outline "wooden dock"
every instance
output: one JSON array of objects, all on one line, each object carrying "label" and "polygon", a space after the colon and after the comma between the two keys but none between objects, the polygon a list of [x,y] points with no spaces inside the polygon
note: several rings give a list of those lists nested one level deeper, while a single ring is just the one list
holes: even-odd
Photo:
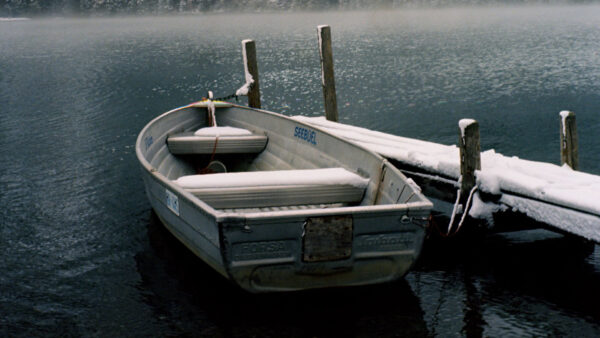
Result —
[{"label": "wooden dock", "polygon": [[[475,172],[477,190],[471,197],[471,202],[464,208],[469,213],[469,217],[489,219],[494,214],[504,211],[519,212],[538,222],[546,224],[555,230],[568,233],[600,243],[600,176],[575,171],[566,165],[562,166],[510,157],[489,150],[481,153],[481,169]],[[394,162],[406,175],[416,181],[428,197],[452,203],[456,201],[460,192],[461,164],[459,147],[452,145],[443,145],[389,134],[329,121],[321,117],[314,118],[298,116],[297,119],[357,143],[378,153]]]}]

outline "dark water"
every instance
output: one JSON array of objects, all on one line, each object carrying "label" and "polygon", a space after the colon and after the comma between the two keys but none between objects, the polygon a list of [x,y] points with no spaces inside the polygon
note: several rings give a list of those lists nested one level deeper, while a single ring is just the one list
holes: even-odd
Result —
[{"label": "dark water", "polygon": [[239,41],[246,38],[256,39],[264,108],[289,114],[321,115],[322,99],[315,26],[326,22],[332,26],[339,108],[344,122],[406,136],[450,144],[457,140],[457,120],[467,116],[481,122],[483,149],[493,148],[504,154],[558,163],[558,111],[568,109],[577,112],[582,170],[600,175],[600,145],[596,132],[600,126],[600,7],[578,7],[430,10],[304,14],[206,15],[161,18],[55,19],[0,23],[0,336],[172,336],[500,336],[600,336],[600,248],[596,245],[588,256],[579,254],[578,246],[564,240],[533,241],[535,234],[490,237],[475,245],[428,246],[418,266],[401,282],[383,286],[264,296],[246,295],[213,273],[171,237],[158,223],[146,200],[133,149],[137,133],[154,115],[201,98],[209,88],[218,96],[231,94],[243,81]]}]

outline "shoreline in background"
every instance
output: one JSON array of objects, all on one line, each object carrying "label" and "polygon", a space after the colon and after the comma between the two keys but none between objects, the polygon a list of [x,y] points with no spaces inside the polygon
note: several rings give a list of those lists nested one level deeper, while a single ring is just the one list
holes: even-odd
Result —
[{"label": "shoreline in background", "polygon": [[600,4],[600,0],[589,0],[585,1],[571,0],[552,0],[548,1],[532,0],[431,0],[427,1],[413,0],[348,0],[315,2],[302,0],[282,0],[275,2],[258,0],[236,1],[230,0],[218,1],[196,0],[174,0],[158,1],[152,4],[145,2],[136,5],[126,4],[118,4],[101,0],[75,0],[69,4],[61,0],[48,0],[39,5],[38,0],[24,4],[11,4],[10,0],[5,4],[0,6],[0,19],[21,19],[21,17],[50,17],[54,16],[69,17],[89,17],[153,15],[188,15],[226,13],[238,14],[243,13],[325,12],[331,11],[397,10],[402,9],[409,10],[483,8],[514,8],[576,6],[587,6]]}]

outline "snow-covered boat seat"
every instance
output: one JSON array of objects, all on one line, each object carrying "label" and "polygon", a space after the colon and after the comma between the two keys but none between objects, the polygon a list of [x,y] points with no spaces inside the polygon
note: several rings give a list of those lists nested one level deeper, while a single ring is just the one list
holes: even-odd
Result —
[{"label": "snow-covered boat seat", "polygon": [[216,209],[229,208],[244,208],[285,206],[311,204],[348,203],[361,202],[368,183],[367,179],[343,168],[327,168],[325,169],[290,170],[224,173],[201,175],[193,175],[183,176],[174,181],[179,185]]},{"label": "snow-covered boat seat", "polygon": [[177,155],[190,154],[212,154],[213,152],[218,154],[231,153],[259,153],[265,148],[268,138],[264,135],[257,135],[247,130],[238,128],[228,127],[207,127],[202,128],[195,132],[186,132],[170,135],[167,139],[167,144],[170,152]]}]

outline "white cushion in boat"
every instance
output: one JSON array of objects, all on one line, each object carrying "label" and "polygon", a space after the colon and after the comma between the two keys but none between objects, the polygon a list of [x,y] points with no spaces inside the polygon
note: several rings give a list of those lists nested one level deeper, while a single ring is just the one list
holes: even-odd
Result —
[{"label": "white cushion in boat", "polygon": [[169,151],[173,154],[212,154],[213,152],[222,154],[225,153],[257,153],[262,151],[265,147],[268,139],[267,136],[253,134],[249,131],[244,129],[229,127],[209,127],[200,129],[196,132],[187,132],[170,135],[167,140]]},{"label": "white cushion in boat", "polygon": [[215,208],[241,208],[314,204],[345,203],[359,202],[363,197],[368,180],[343,168],[329,168],[321,169],[266,171],[225,173],[202,175],[192,175],[179,177],[175,182],[185,189]]},{"label": "white cushion in boat", "polygon": [[205,127],[197,130],[194,134],[196,136],[214,136],[212,137],[221,136],[242,136],[253,135],[250,131],[245,129],[226,126],[218,126],[216,127]]}]

